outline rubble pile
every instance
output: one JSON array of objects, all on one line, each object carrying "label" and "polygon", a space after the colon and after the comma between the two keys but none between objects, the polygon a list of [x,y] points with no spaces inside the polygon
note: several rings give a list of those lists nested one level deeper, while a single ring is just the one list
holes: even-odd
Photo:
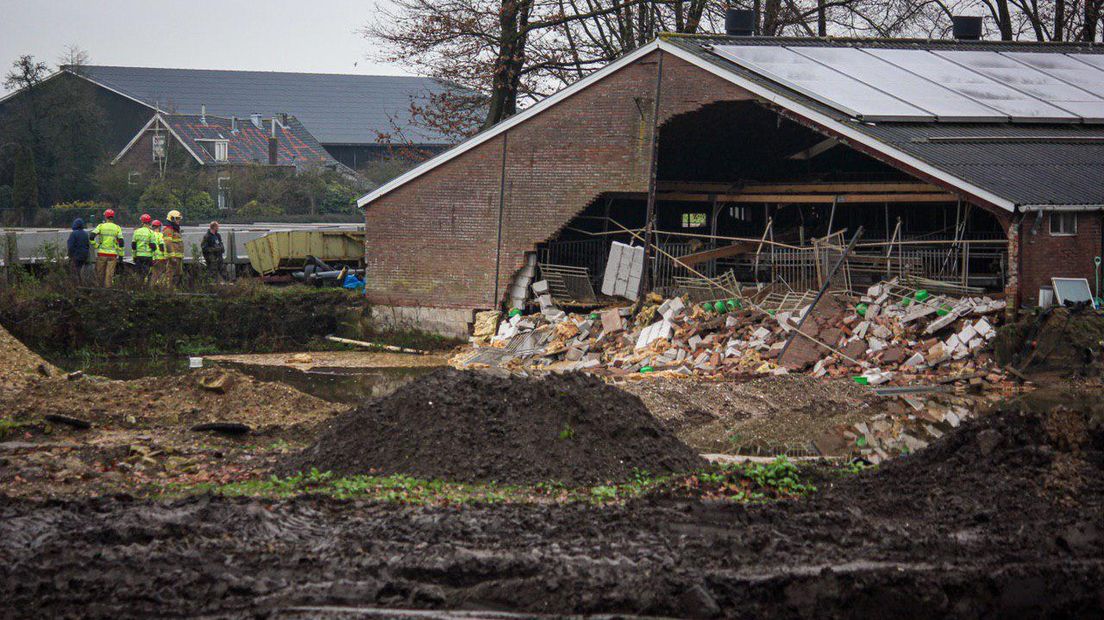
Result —
[{"label": "rubble pile", "polygon": [[[942,380],[999,384],[1005,380],[986,350],[1006,302],[984,296],[955,298],[906,288],[891,280],[870,287],[863,296],[825,295],[803,323],[801,319],[811,306],[786,310],[758,307],[746,300],[734,299],[691,305],[683,298],[663,299],[652,293],[634,316],[630,307],[615,307],[588,314],[570,314],[555,306],[540,281],[533,284],[542,312],[525,316],[515,309],[502,321],[498,312],[480,313],[472,348],[457,355],[450,363],[459,368],[496,368],[515,373],[580,371],[616,377],[683,376],[717,379],[763,374],[809,373],[818,377],[850,377],[862,385],[904,385]],[[791,336],[792,340],[784,356],[779,357]]]}]

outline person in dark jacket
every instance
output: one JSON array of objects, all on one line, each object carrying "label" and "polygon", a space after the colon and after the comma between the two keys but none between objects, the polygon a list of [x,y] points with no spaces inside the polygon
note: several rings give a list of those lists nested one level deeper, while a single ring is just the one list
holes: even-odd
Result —
[{"label": "person in dark jacket", "polygon": [[85,229],[85,224],[82,218],[77,218],[73,221],[72,229],[67,242],[67,252],[70,264],[72,277],[76,283],[80,284],[82,271],[87,264],[90,256],[90,245],[89,236]]},{"label": "person in dark jacket", "polygon": [[216,280],[224,278],[223,271],[223,260],[225,249],[221,236],[218,231],[219,227],[218,222],[211,222],[209,229],[205,234],[201,243],[201,250],[207,266],[208,273],[212,280]]}]

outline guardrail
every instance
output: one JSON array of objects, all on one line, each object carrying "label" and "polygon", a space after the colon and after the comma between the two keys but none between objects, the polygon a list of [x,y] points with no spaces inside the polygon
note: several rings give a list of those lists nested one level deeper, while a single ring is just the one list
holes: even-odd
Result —
[{"label": "guardrail", "polygon": [[[8,265],[9,260],[23,264],[33,264],[45,262],[53,256],[65,257],[68,237],[71,230],[58,228],[10,228],[0,228],[0,266]],[[250,225],[238,225],[230,224],[219,226],[226,250],[224,261],[229,264],[237,265],[248,264],[249,260],[246,250],[246,243],[273,232],[295,230],[327,230],[363,233],[364,225],[335,223],[311,224],[258,223]],[[203,260],[199,248],[203,237],[207,230],[207,226],[183,226],[182,231],[186,264]],[[122,228],[126,244],[124,261],[133,262],[129,245],[134,228]]]}]

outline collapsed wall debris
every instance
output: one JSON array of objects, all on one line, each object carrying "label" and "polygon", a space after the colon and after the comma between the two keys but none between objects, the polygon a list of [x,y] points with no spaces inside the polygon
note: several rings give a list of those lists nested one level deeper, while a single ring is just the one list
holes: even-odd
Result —
[{"label": "collapsed wall debris", "polygon": [[[482,313],[477,322],[484,327],[473,341],[473,347],[455,356],[451,362],[457,368],[490,367],[513,373],[581,371],[613,377],[690,376],[719,379],[770,373],[808,372],[817,377],[850,377],[863,385],[902,385],[959,380],[973,384],[1004,382],[1004,375],[993,363],[985,345],[994,337],[1005,301],[986,297],[955,297],[907,288],[894,279],[871,286],[861,295],[834,294],[824,297],[815,307],[758,304],[754,297],[722,299],[689,306],[685,297],[664,299],[652,292],[634,315],[632,306],[609,307],[586,314],[568,314],[556,306],[538,281],[532,285],[542,312],[526,316],[514,309],[503,321],[499,312]],[[788,338],[794,342],[782,356]]]}]

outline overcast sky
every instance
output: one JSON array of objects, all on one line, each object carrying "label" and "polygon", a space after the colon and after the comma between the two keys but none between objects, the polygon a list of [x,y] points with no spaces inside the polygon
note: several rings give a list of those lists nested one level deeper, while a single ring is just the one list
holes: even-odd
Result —
[{"label": "overcast sky", "polygon": [[0,0],[0,62],[5,76],[13,60],[24,54],[31,54],[54,69],[66,45],[75,44],[88,51],[91,64],[189,68],[263,70],[371,74],[408,74],[402,69],[368,60],[369,42],[354,32],[368,21],[376,1],[370,0]]}]

